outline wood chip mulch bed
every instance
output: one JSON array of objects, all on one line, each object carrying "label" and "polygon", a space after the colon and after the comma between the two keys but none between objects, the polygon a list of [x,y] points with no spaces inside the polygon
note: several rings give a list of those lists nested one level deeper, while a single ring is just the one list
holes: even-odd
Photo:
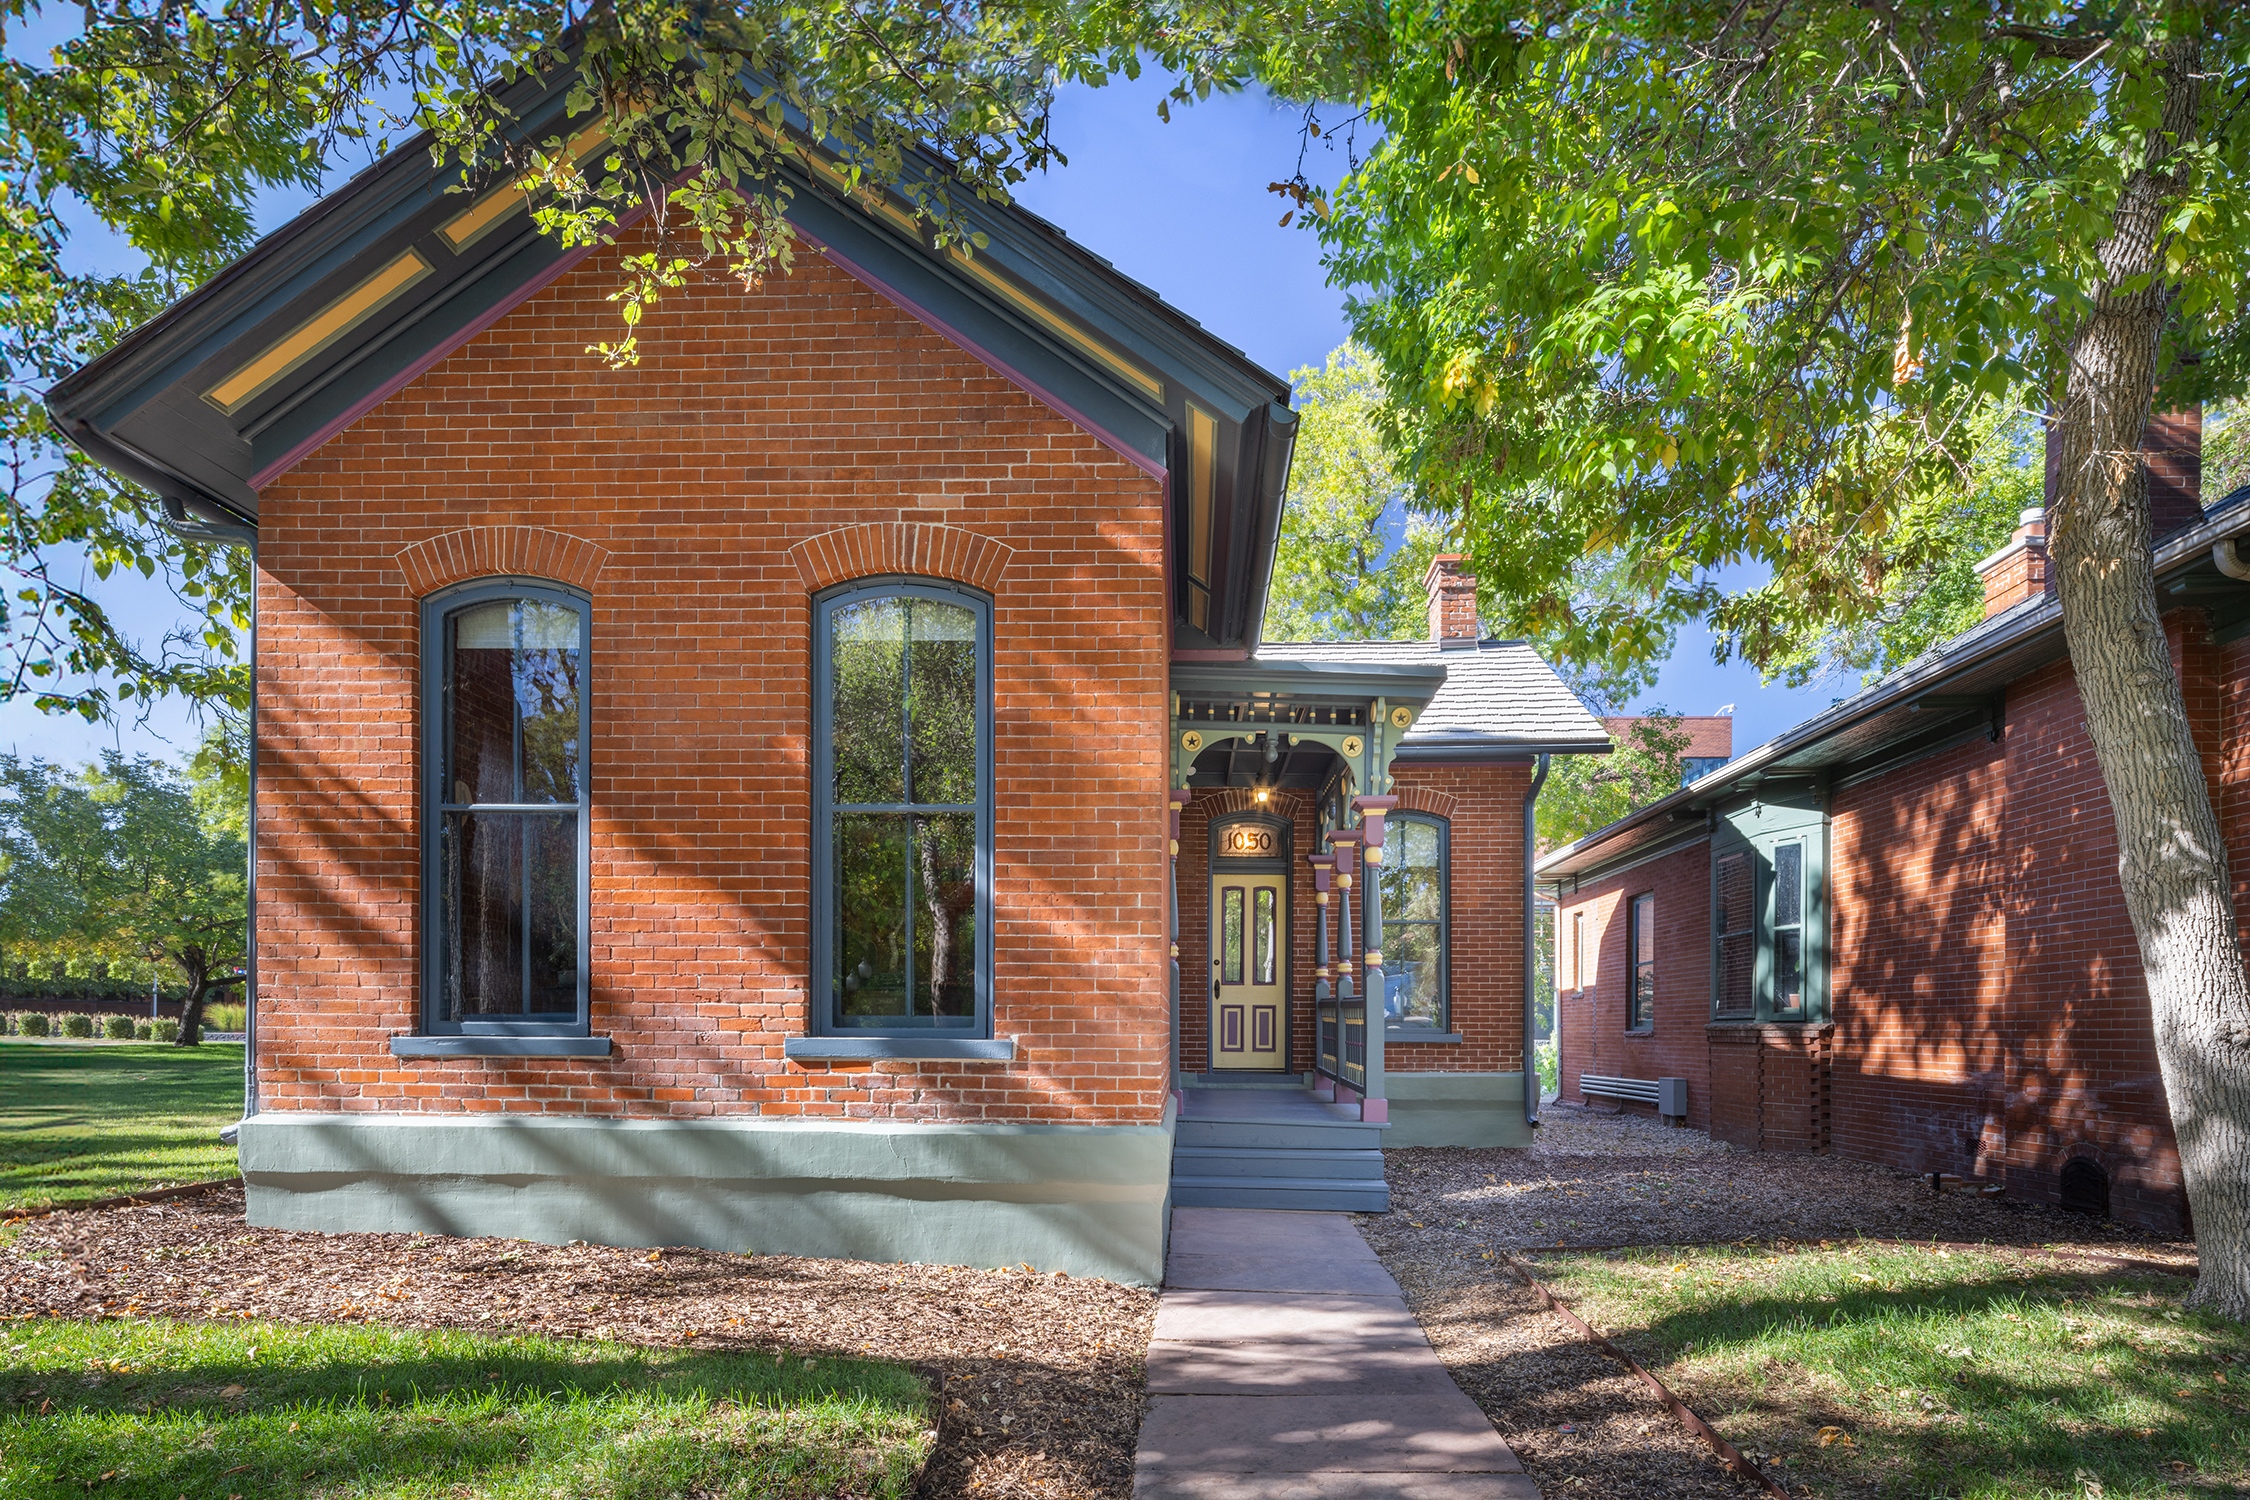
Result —
[{"label": "wood chip mulch bed", "polygon": [[248,1228],[238,1188],[156,1204],[60,1214],[21,1222],[0,1239],[0,1317],[255,1319],[302,1324],[343,1322],[596,1338],[670,1348],[733,1349],[881,1358],[915,1364],[942,1382],[945,1411],[921,1492],[925,1496],[1129,1498],[1144,1397],[1143,1367],[1157,1305],[1154,1293],[1098,1280],[1032,1273],[679,1250],[649,1251],[399,1234],[328,1234]]}]

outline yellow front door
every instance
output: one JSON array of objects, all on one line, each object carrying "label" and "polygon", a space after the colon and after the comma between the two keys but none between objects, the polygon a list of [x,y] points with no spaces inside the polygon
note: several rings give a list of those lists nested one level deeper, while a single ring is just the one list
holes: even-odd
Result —
[{"label": "yellow front door", "polygon": [[1212,971],[1212,1067],[1216,1070],[1280,1070],[1285,1067],[1286,961],[1285,879],[1281,874],[1239,874],[1222,869],[1214,873],[1211,895]]}]

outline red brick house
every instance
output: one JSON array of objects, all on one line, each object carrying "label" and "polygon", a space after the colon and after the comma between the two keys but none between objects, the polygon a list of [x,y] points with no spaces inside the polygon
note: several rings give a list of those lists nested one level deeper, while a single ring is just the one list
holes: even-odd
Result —
[{"label": "red brick house", "polygon": [[[1255,650],[1295,428],[1286,386],[1029,213],[968,205],[987,250],[936,253],[900,197],[839,198],[817,174],[794,181],[799,267],[750,291],[723,279],[671,294],[641,327],[642,363],[609,373],[583,351],[614,334],[619,259],[646,240],[569,253],[536,233],[512,184],[457,185],[410,143],[49,395],[59,427],[99,460],[157,491],[182,533],[255,546],[254,1028],[241,1154],[252,1221],[1035,1266],[1147,1281],[1159,1275],[1169,1201],[1380,1205],[1384,1132],[1424,1141],[1521,1139],[1527,803],[1542,755],[1607,741],[1527,649],[1478,639],[1465,575],[1435,571],[1427,644]],[[564,91],[528,84],[511,103],[534,136],[563,129]],[[1386,915],[1403,984],[1384,985]]]},{"label": "red brick house", "polygon": [[[1724,712],[1714,715],[1677,716],[1677,728],[1689,737],[1681,752],[1683,779],[1691,781],[1722,767],[1733,756],[1733,721],[1731,713]],[[1615,742],[1623,744],[1633,728],[1644,720],[1633,716],[1605,716],[1598,721]]]},{"label": "red brick house", "polygon": [[[1979,565],[1987,585],[1984,623],[1677,793],[1538,861],[1539,880],[1555,895],[1562,1098],[1615,1099],[1613,1080],[1687,1079],[1687,1121],[1735,1144],[1765,1150],[1830,1151],[1913,1170],[1982,1178],[2016,1197],[2107,1211],[2152,1228],[2180,1229],[2187,1215],[2135,939],[2122,901],[2108,799],[2082,721],[2035,509],[2009,544]],[[2193,415],[2159,419],[2148,447],[2159,586],[2171,648],[2241,874],[2250,864],[2250,803],[2237,794],[2250,770],[2250,585],[2231,548],[2250,521],[2240,490],[2205,514],[2197,502],[2199,422]]]}]

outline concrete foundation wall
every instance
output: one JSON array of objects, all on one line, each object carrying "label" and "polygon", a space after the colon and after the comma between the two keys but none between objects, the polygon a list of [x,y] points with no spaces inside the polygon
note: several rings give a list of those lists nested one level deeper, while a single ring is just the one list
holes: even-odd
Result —
[{"label": "concrete foundation wall", "polygon": [[1162,1280],[1174,1120],[1168,1109],[1160,1126],[931,1125],[783,1120],[639,1120],[267,1112],[244,1122],[238,1139],[250,1224],[323,1231],[424,1232],[637,1246],[694,1246],[719,1250],[991,1267],[1029,1261],[1035,1268],[1151,1286]]},{"label": "concrete foundation wall", "polygon": [[1385,1081],[1389,1107],[1389,1127],[1382,1142],[1385,1149],[1439,1146],[1486,1147],[1529,1147],[1533,1132],[1523,1117],[1524,1081],[1522,1073],[1387,1073]]}]

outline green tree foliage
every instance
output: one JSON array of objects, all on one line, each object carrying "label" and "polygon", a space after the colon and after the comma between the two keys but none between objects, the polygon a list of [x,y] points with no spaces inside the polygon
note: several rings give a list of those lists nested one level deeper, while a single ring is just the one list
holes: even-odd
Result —
[{"label": "green tree foliage", "polygon": [[1412,511],[1410,489],[1396,473],[1379,421],[1383,400],[1381,369],[1363,347],[1348,343],[1330,354],[1324,368],[1306,367],[1292,372],[1292,403],[1299,415],[1299,428],[1265,618],[1265,638],[1276,641],[1412,640],[1428,634],[1427,606],[1423,580],[1430,562],[1442,549],[1442,529]]},{"label": "green tree foliage", "polygon": [[[1983,581],[1975,565],[2009,540],[2025,511],[2043,504],[2043,430],[2038,420],[2015,404],[1995,403],[1980,409],[1965,438],[1966,459],[1956,483],[1935,488],[1898,525],[1934,537],[1918,564],[1888,569],[1866,611],[1841,618],[1790,610],[1784,598],[1773,607],[1790,625],[1775,637],[1777,649],[1766,665],[1767,674],[1797,687],[1832,673],[1851,673],[1867,680],[1890,672],[1984,620]],[[1751,594],[1743,613],[1752,614],[1762,590]]]},{"label": "green tree foliage", "polygon": [[[1249,42],[1238,64],[1300,97],[1348,100],[1380,138],[1328,203],[1301,177],[1281,187],[1314,215],[1337,278],[1359,287],[1354,330],[1382,359],[1421,496],[1452,518],[1521,628],[1595,661],[1647,653],[1664,623],[1704,613],[1733,649],[1769,671],[1818,632],[1882,616],[1895,578],[1941,574],[1955,536],[1931,519],[1960,480],[1976,425],[2020,389],[2049,413],[2060,479],[2049,542],[2081,699],[2118,828],[2121,878],[2149,983],[2160,1061],[2206,1257],[2199,1302],[2250,1317],[2250,1003],[2222,837],[2159,624],[2140,449],[2151,411],[2241,397],[2250,385],[2250,10],[2185,0],[2110,5],[1818,0],[1562,5],[1530,17],[1505,4],[1423,2],[1356,12],[1361,38],[1310,57],[1298,45]],[[1583,557],[1620,553],[1634,599],[1624,608],[1581,610],[1569,584]],[[1749,562],[1772,583],[1716,599],[1702,593],[1716,570]]]},{"label": "green tree foliage", "polygon": [[1658,709],[1637,718],[1607,756],[1567,756],[1555,758],[1535,810],[1537,842],[1542,851],[1561,847],[1681,788],[1684,753],[1692,738],[1677,715]]},{"label": "green tree foliage", "polygon": [[112,752],[100,764],[72,774],[44,761],[0,753],[0,934],[13,956],[26,950],[128,955],[177,966],[188,986],[178,1044],[197,1044],[205,1004],[239,980],[246,957],[246,849],[229,808],[208,817],[197,803],[218,807],[225,799],[183,780],[160,762],[143,757],[128,761]]}]

